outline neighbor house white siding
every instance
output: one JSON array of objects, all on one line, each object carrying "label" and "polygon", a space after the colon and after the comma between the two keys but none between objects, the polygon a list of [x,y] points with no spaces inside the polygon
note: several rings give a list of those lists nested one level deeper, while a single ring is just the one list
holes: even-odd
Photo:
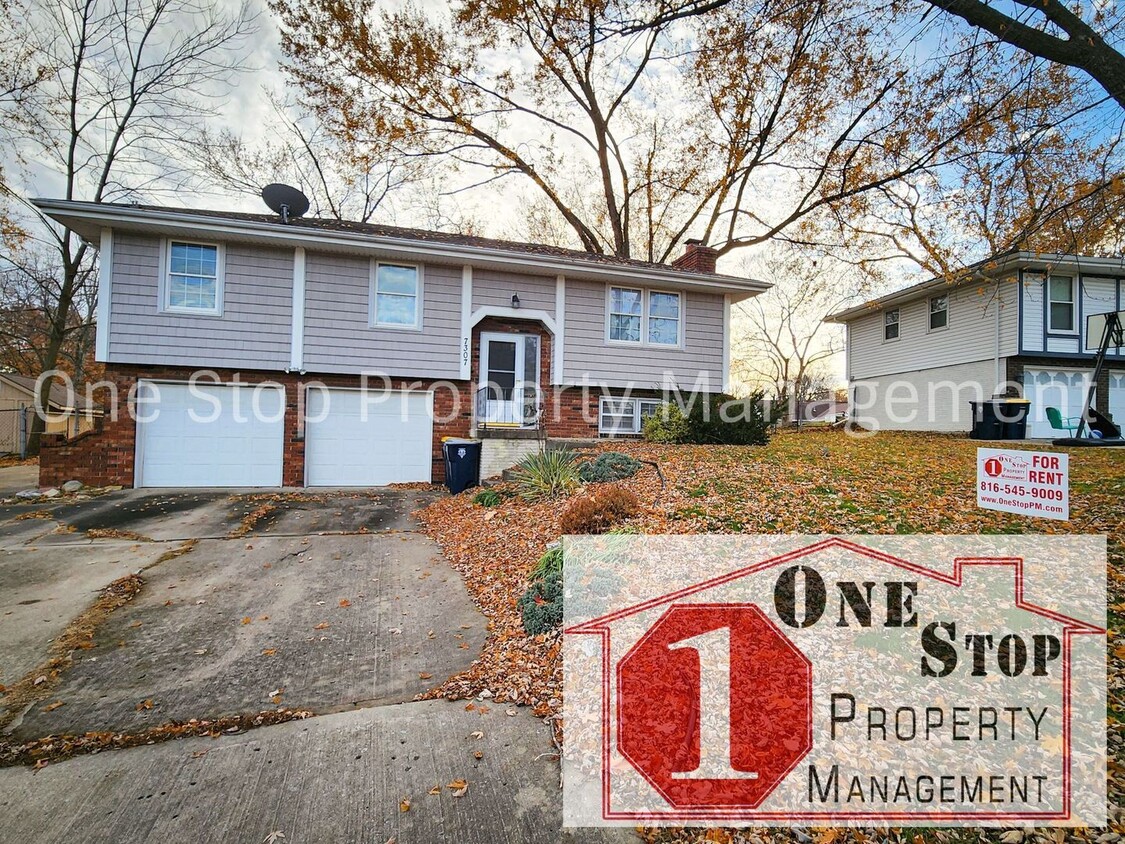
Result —
[{"label": "neighbor house white siding", "polygon": [[[971,285],[939,290],[915,300],[878,309],[852,320],[848,326],[848,363],[850,380],[859,380],[899,373],[906,373],[987,360],[991,364],[997,359],[1015,354],[1018,319],[1016,283],[1011,279],[982,286]],[[930,298],[947,294],[949,311],[947,328],[929,329]],[[899,335],[897,339],[884,341],[885,312],[897,308],[899,312]]]},{"label": "neighbor house white siding", "polygon": [[[1092,353],[1101,338],[1086,338],[1087,319],[1091,314],[1112,312],[1125,308],[1125,279],[1107,276],[1079,275],[1079,293],[1076,304],[1079,334],[1052,333],[1046,329],[1045,273],[1027,271],[1023,274],[1022,293],[1022,353],[1076,355]],[[1109,355],[1119,357],[1125,354],[1125,350],[1110,349]],[[1058,274],[1074,277],[1078,274],[1073,271],[1067,272],[1060,269]]]},{"label": "neighbor house white siding", "polygon": [[[989,399],[997,389],[993,361],[988,360],[891,374],[875,378],[854,380],[850,386],[851,417],[860,425],[870,430],[899,430],[961,432],[971,430],[972,416],[969,402]],[[1002,359],[1001,374],[1002,379],[1005,363]]]}]

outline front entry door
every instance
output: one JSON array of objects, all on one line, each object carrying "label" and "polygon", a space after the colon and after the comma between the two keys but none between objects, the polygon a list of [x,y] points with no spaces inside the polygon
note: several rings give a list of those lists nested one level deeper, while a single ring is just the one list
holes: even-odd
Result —
[{"label": "front entry door", "polygon": [[478,407],[480,421],[488,425],[521,427],[535,425],[538,413],[538,386],[540,362],[539,336],[526,334],[482,333],[480,338],[481,348],[481,381],[479,392],[483,398]]}]

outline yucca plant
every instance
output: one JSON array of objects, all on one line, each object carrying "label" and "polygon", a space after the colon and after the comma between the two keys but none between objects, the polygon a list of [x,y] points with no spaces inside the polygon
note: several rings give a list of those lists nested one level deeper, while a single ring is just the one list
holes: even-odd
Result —
[{"label": "yucca plant", "polygon": [[515,467],[513,474],[519,493],[524,499],[533,501],[565,495],[571,492],[579,486],[578,464],[575,454],[567,449],[542,451],[527,456]]}]

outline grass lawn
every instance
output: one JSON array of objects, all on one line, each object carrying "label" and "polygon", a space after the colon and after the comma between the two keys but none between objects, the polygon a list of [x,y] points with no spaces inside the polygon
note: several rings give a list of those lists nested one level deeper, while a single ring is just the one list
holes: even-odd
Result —
[{"label": "grass lawn", "polygon": [[[839,432],[822,430],[780,433],[765,447],[667,446],[636,442],[606,444],[602,447],[658,463],[666,483],[649,467],[622,484],[636,492],[647,510],[630,522],[643,533],[764,533],[1105,534],[1109,537],[1110,803],[1120,805],[1125,788],[1122,735],[1125,724],[1125,512],[1125,449],[1071,449],[1070,522],[1061,522],[976,509],[976,441],[941,435],[882,433],[860,440]],[[423,522],[464,577],[471,593],[490,620],[490,638],[481,658],[468,673],[452,678],[433,695],[469,698],[487,689],[498,702],[510,701],[533,706],[538,714],[554,718],[561,709],[561,664],[558,636],[526,637],[515,603],[526,587],[527,575],[548,543],[558,538],[559,501],[533,504],[511,497],[493,509],[474,506],[472,492],[437,502],[422,512]],[[672,840],[656,833],[654,840]],[[1042,840],[1056,841],[1052,832]]]}]

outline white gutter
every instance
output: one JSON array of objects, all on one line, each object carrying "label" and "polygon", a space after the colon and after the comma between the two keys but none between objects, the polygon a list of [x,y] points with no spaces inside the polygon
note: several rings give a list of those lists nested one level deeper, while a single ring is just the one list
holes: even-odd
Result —
[{"label": "white gutter", "polygon": [[1116,275],[1125,275],[1125,258],[1090,257],[1052,253],[1019,252],[997,259],[990,267],[986,261],[965,268],[963,276],[959,276],[952,282],[943,277],[934,278],[872,300],[860,305],[829,315],[825,321],[841,323],[869,314],[888,306],[913,300],[935,290],[951,289],[979,281],[978,272],[988,278],[1019,269],[1049,269],[1074,268],[1084,275],[1096,274],[1090,270],[1112,272]]},{"label": "white gutter", "polygon": [[32,204],[65,226],[68,220],[88,221],[97,226],[178,226],[215,239],[229,239],[233,235],[251,236],[290,248],[303,247],[314,249],[328,247],[368,253],[389,253],[422,261],[437,259],[452,263],[476,260],[526,272],[530,266],[546,274],[576,276],[609,281],[663,281],[680,287],[739,292],[750,296],[766,291],[771,285],[757,280],[680,271],[653,266],[640,267],[561,258],[556,256],[500,248],[453,244],[371,234],[306,228],[299,226],[193,214],[189,211],[168,211],[36,198]]}]

